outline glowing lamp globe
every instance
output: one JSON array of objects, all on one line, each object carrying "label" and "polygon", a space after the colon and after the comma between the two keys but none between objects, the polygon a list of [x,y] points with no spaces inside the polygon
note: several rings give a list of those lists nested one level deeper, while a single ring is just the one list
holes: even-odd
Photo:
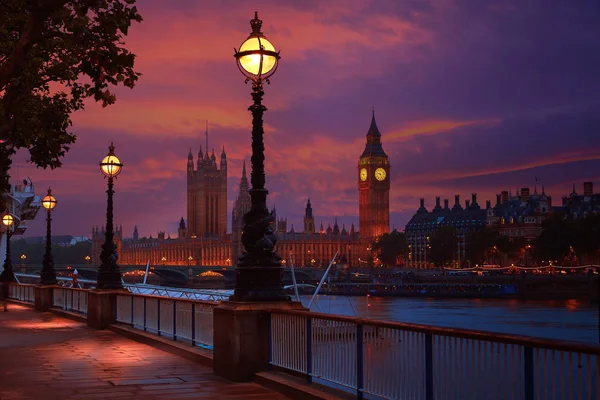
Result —
[{"label": "glowing lamp globe", "polygon": [[234,56],[236,59],[240,70],[247,78],[256,82],[268,78],[276,71],[280,57],[274,47],[265,37],[261,31],[262,21],[258,19],[256,11],[255,16],[250,22],[252,28],[252,32],[242,44],[239,51],[236,50]]},{"label": "glowing lamp globe", "polygon": [[13,215],[7,214],[2,217],[2,222],[6,227],[10,227],[13,224],[14,220],[12,216]]},{"label": "glowing lamp globe", "polygon": [[114,153],[114,146],[112,142],[109,148],[109,153],[100,163],[101,170],[104,175],[111,178],[117,176],[121,171],[123,165]]},{"label": "glowing lamp globe", "polygon": [[48,193],[42,200],[42,204],[45,209],[49,211],[53,210],[56,206],[57,202],[55,198],[51,193],[51,189],[49,187],[48,192]]}]

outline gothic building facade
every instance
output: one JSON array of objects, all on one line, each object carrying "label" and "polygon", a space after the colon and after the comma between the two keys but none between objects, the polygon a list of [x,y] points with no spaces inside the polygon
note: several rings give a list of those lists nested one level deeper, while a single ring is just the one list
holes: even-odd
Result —
[{"label": "gothic building facade", "polygon": [[[91,263],[101,265],[100,256],[102,250],[101,246],[104,244],[105,238],[105,228],[103,224],[100,229],[98,226],[92,228],[92,246]],[[122,226],[115,225],[113,242],[117,248],[117,253],[119,257],[119,262],[121,261],[121,257],[123,249],[123,243]],[[137,226],[134,232],[134,238],[137,234]]]},{"label": "gothic building facade", "polygon": [[[122,242],[119,263],[125,265],[143,265],[150,261],[151,265],[202,266],[235,266],[244,249],[240,239],[244,224],[243,216],[250,210],[251,202],[245,161],[242,170],[239,189],[231,214],[232,232],[228,235],[226,218],[227,196],[227,163],[225,151],[222,151],[219,168],[214,153],[210,155],[200,150],[196,164],[190,149],[187,164],[187,222],[182,218],[179,223],[177,239],[164,238],[164,232],[159,232],[158,238],[137,238],[137,226],[134,240]],[[324,229],[322,221],[317,231],[311,200],[307,201],[304,214],[303,229],[297,232],[293,226],[288,230],[287,218],[278,218],[274,209],[277,238],[276,250],[282,258],[284,266],[289,265],[291,259],[295,266],[327,267],[337,251],[338,257],[345,257],[353,268],[367,263],[369,245],[374,238],[389,231],[389,206],[390,172],[389,160],[381,145],[381,137],[373,114],[370,127],[366,136],[366,145],[358,164],[359,215],[361,234],[352,225],[348,230],[343,224],[341,229],[336,221]]]},{"label": "gothic building facade", "polygon": [[194,236],[208,238],[224,237],[227,232],[227,161],[224,146],[221,153],[219,167],[213,150],[209,156],[208,143],[208,129],[206,135],[206,153],[200,148],[196,164],[194,169],[194,158],[190,148],[187,164],[187,218],[188,224],[187,237]]},{"label": "gothic building facade", "polygon": [[359,229],[364,240],[370,241],[377,237],[389,232],[389,215],[390,168],[389,159],[382,146],[380,133],[378,129],[373,111],[371,124],[366,137],[365,149],[359,159],[358,166],[359,215]]}]

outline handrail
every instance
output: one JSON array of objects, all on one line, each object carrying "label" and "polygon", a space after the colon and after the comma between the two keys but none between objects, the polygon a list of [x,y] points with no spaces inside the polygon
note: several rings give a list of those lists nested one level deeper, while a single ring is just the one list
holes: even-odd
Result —
[{"label": "handrail", "polygon": [[385,321],[335,315],[297,310],[272,309],[267,312],[274,314],[283,314],[301,316],[314,319],[320,319],[352,323],[359,325],[365,325],[409,331],[427,333],[440,336],[445,336],[484,341],[525,346],[571,352],[576,352],[600,356],[600,345],[534,337],[525,335],[521,335],[497,333],[459,328],[448,328],[408,323]]},{"label": "handrail", "polygon": [[[166,296],[161,296],[146,294],[133,293],[129,291],[125,291],[122,293],[118,293],[117,296],[131,296],[135,297],[163,299],[175,300],[178,302],[186,302],[199,303],[211,306],[215,306],[219,304],[219,302],[215,302],[206,300],[199,300],[187,298],[172,297]],[[83,290],[89,290],[88,288]]]}]

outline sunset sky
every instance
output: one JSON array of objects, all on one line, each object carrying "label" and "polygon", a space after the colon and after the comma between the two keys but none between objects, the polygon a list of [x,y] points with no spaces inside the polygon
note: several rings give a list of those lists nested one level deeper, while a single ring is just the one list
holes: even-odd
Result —
[{"label": "sunset sky", "polygon": [[[209,146],[218,156],[225,145],[229,170],[228,220],[238,188],[243,158],[250,157],[250,87],[237,69],[233,53],[251,32],[249,21],[258,10],[265,35],[281,53],[280,67],[265,90],[266,168],[269,206],[277,206],[278,215],[300,230],[306,198],[311,198],[317,227],[322,220],[325,226],[337,216],[340,224],[358,223],[357,161],[363,149],[374,105],[384,148],[391,160],[391,225],[402,230],[423,196],[431,209],[436,195],[452,200],[455,193],[463,199],[477,191],[480,204],[509,188],[543,185],[556,204],[574,185],[582,193],[582,181],[591,180],[600,192],[600,4],[597,0],[507,1],[463,0],[341,0],[247,1],[141,0],[137,6],[145,21],[132,27],[125,43],[137,56],[136,69],[143,74],[134,90],[118,89],[118,103],[105,109],[92,102],[72,119],[78,140],[65,158],[62,169],[43,171],[26,163],[27,153],[18,152],[12,172],[14,184],[29,176],[41,195],[50,185],[59,203],[54,213],[53,234],[90,235],[92,226],[105,224],[106,184],[98,166],[112,140],[125,167],[115,184],[115,222],[122,225],[128,238],[137,224],[141,236],[155,235],[159,229],[175,235],[179,219],[186,216],[186,164],[189,147],[195,155],[204,140],[205,121],[209,120]],[[36,220],[28,222],[27,236],[44,235],[45,225],[41,211]]]}]

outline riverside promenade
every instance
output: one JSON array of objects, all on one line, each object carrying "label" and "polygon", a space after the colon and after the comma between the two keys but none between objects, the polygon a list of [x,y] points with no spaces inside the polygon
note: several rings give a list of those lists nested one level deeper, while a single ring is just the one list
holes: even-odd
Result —
[{"label": "riverside promenade", "polygon": [[86,324],[61,317],[49,312],[39,313],[29,307],[9,302],[9,312],[0,312],[0,400],[59,399],[217,399],[261,399],[270,400],[288,398],[254,383],[231,383],[213,374],[211,368],[132,340],[108,330],[95,330],[88,328]]}]

